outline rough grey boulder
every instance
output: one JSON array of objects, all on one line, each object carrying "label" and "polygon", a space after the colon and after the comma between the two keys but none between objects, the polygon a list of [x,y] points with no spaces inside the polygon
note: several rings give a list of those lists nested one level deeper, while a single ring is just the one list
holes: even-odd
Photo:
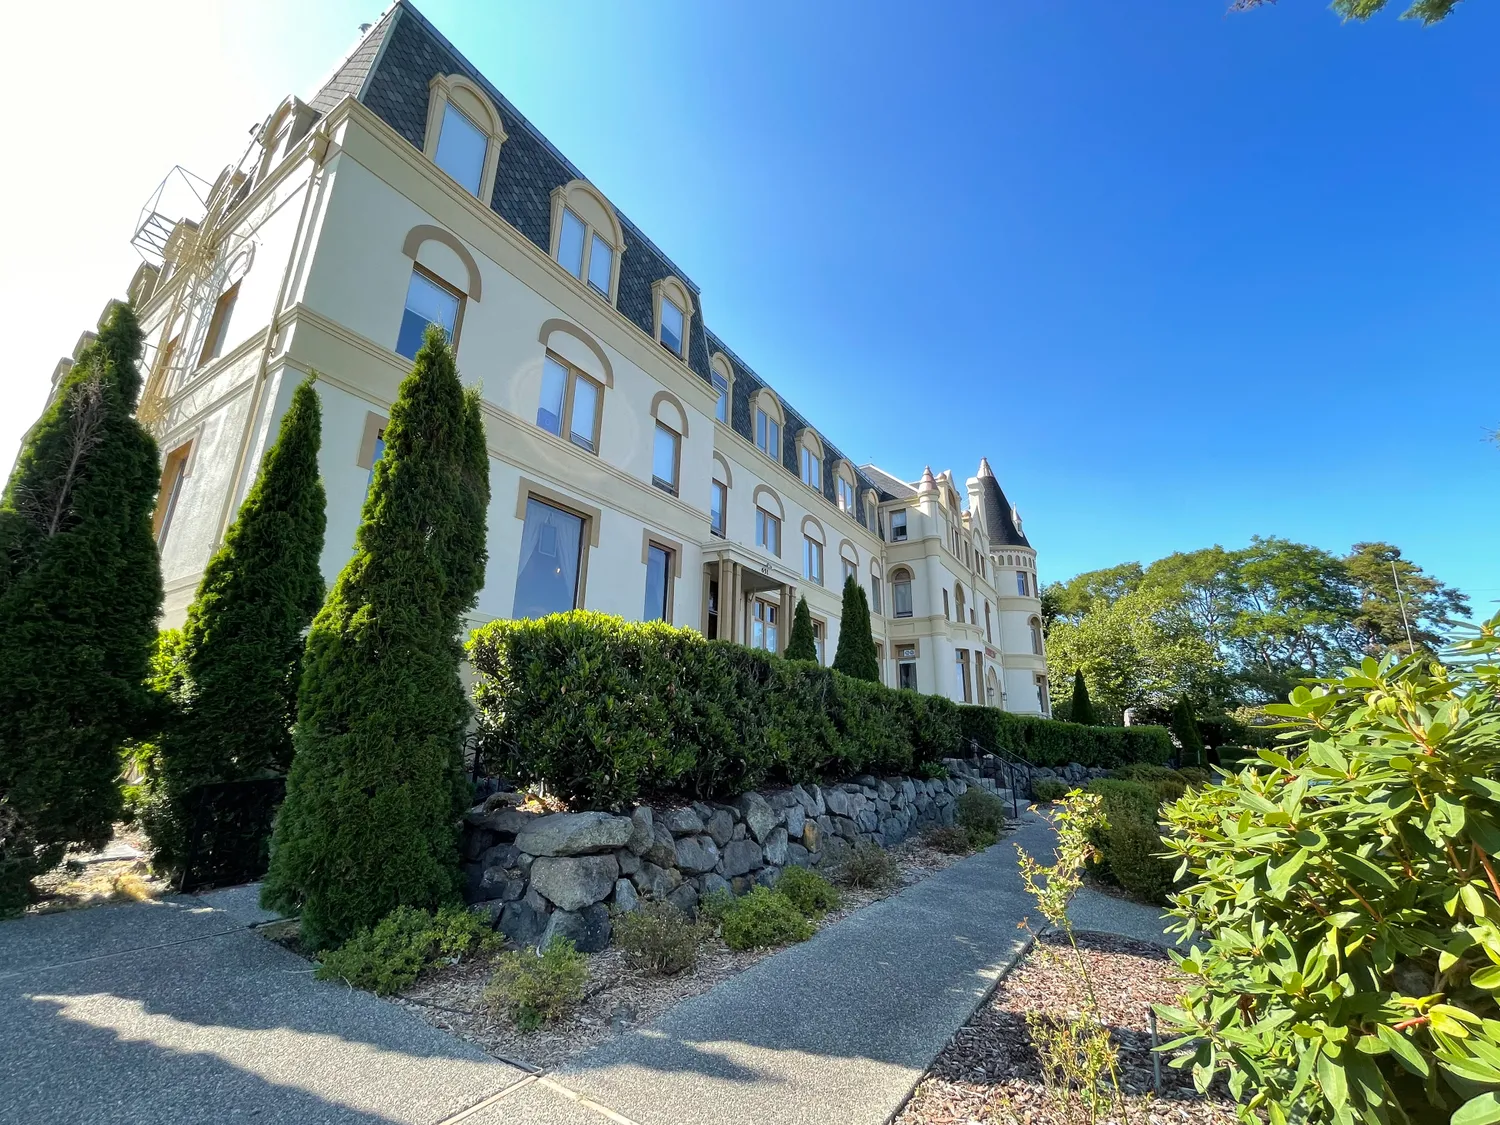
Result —
[{"label": "rough grey boulder", "polygon": [[668,896],[667,901],[691,919],[696,916],[696,910],[699,900],[698,890],[691,883],[684,883]]},{"label": "rough grey boulder", "polygon": [[764,844],[764,859],[766,863],[778,866],[783,865],[786,861],[788,841],[788,835],[786,829],[777,826],[769,835]]},{"label": "rough grey boulder", "polygon": [[532,888],[563,911],[577,911],[602,900],[610,894],[619,875],[618,862],[613,855],[562,857],[547,856],[538,858],[533,865],[531,876]]},{"label": "rough grey boulder", "polygon": [[804,810],[799,804],[786,808],[785,828],[790,839],[796,839],[800,837],[804,826],[806,814]]},{"label": "rough grey boulder", "polygon": [[718,891],[722,891],[726,893],[732,893],[730,883],[720,875],[711,872],[698,877],[696,881],[701,900]]},{"label": "rough grey boulder", "polygon": [[657,816],[657,822],[663,825],[675,836],[693,835],[703,832],[704,824],[698,813],[691,808],[680,808],[665,811]]},{"label": "rough grey boulder", "polygon": [[622,875],[632,875],[639,871],[642,863],[641,857],[628,848],[616,850],[615,853]]},{"label": "rough grey boulder", "polygon": [[853,817],[851,795],[844,791],[830,788],[824,791],[824,795],[827,811],[836,816]]},{"label": "rough grey boulder", "polygon": [[754,876],[756,884],[770,888],[774,888],[782,873],[781,868],[769,866],[760,869]]},{"label": "rough grey boulder", "polygon": [[609,851],[625,845],[631,836],[633,825],[630,819],[596,811],[592,812],[550,814],[532,821],[517,835],[516,844],[520,850],[536,856],[580,856]]},{"label": "rough grey boulder", "polygon": [[600,953],[608,946],[611,930],[608,909],[602,905],[593,905],[576,912],[563,910],[553,911],[537,943],[538,949],[546,949],[555,938],[570,939],[580,953]]},{"label": "rough grey boulder", "polygon": [[632,830],[626,846],[636,855],[642,855],[648,850],[654,840],[654,820],[652,808],[643,805],[634,809],[631,814]]},{"label": "rough grey boulder", "polygon": [[505,839],[512,839],[536,819],[544,819],[534,814],[507,807],[486,813],[478,810],[471,810],[464,818],[471,826],[492,832]]},{"label": "rough grey boulder", "polygon": [[527,880],[513,869],[489,868],[484,871],[473,897],[475,902],[491,900],[512,901],[521,898],[527,888]]},{"label": "rough grey boulder", "polygon": [[539,937],[547,925],[548,913],[544,907],[539,909],[529,894],[525,899],[504,904],[499,921],[499,928],[506,938],[523,947],[531,944]]},{"label": "rough grey boulder", "polygon": [[791,791],[802,807],[807,816],[814,817],[825,814],[826,809],[825,799],[816,784],[805,787],[799,784],[794,786]]},{"label": "rough grey boulder", "polygon": [[517,866],[520,854],[520,850],[513,844],[502,843],[489,848],[478,857],[478,863],[483,868],[512,868]]},{"label": "rough grey boulder", "polygon": [[833,818],[834,826],[834,833],[847,839],[853,839],[857,837],[858,831],[855,821],[846,817],[839,816]]},{"label": "rough grey boulder", "polygon": [[674,867],[662,867],[648,861],[642,863],[639,871],[630,878],[640,893],[654,900],[663,900],[682,883],[682,874]]},{"label": "rough grey boulder", "polygon": [[643,859],[662,867],[671,867],[675,865],[675,840],[670,831],[664,824],[656,823],[654,830],[654,836],[651,845],[643,854]]},{"label": "rough grey boulder", "polygon": [[705,836],[686,836],[677,840],[675,846],[675,865],[684,872],[691,874],[698,874],[714,870],[719,861],[719,851],[712,838]]},{"label": "rough grey boulder", "polygon": [[708,833],[720,848],[724,847],[733,837],[735,822],[728,809],[721,808],[714,811],[705,822],[705,826]]},{"label": "rough grey boulder", "polygon": [[793,866],[806,867],[810,866],[809,851],[799,842],[789,842],[786,851],[786,866]]},{"label": "rough grey boulder", "polygon": [[728,878],[749,873],[756,868],[761,866],[763,861],[763,851],[761,845],[749,840],[731,842],[723,851],[720,873]]},{"label": "rough grey boulder", "polygon": [[739,797],[737,805],[751,834],[758,843],[763,842],[777,823],[775,812],[763,796],[755,792],[747,792]]},{"label": "rough grey boulder", "polygon": [[613,893],[613,904],[618,913],[627,913],[636,909],[639,903],[639,896],[629,879],[620,879],[616,881]]}]

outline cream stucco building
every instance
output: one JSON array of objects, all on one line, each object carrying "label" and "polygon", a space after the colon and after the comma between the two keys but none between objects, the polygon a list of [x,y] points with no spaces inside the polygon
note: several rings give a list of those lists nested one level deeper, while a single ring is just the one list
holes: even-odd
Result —
[{"label": "cream stucco building", "polygon": [[348,558],[390,402],[429,320],[449,330],[464,382],[482,386],[491,466],[488,568],[474,622],[582,607],[635,618],[654,617],[770,649],[785,648],[794,598],[806,595],[826,662],[837,646],[843,577],[852,573],[868,592],[885,683],[1035,714],[1047,708],[1035,554],[987,462],[960,486],[949,471],[908,482],[849,459],[707,327],[699,289],[519,114],[417,10],[402,0],[384,14],[307,103],[291,96],[268,116],[243,157],[217,177],[196,215],[149,214],[135,237],[150,258],[130,287],[148,337],[143,415],[160,439],[164,463],[157,527],[167,594],[164,624],[180,624],[204,566],[234,515],[296,383],[316,369],[324,414],[321,463],[329,502],[323,567],[330,580]]}]

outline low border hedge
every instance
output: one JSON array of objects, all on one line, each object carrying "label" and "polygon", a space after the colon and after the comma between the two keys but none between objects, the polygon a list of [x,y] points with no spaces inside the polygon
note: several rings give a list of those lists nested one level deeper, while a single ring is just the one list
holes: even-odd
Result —
[{"label": "low border hedge", "polygon": [[966,743],[971,738],[989,752],[1005,751],[1035,765],[1052,767],[1076,763],[1089,767],[1114,768],[1135,763],[1165,764],[1175,752],[1169,731],[1159,726],[1104,727],[1084,725],[970,705],[957,705],[961,734]]},{"label": "low border hedge", "polygon": [[[473,631],[467,653],[476,674],[475,699],[490,758],[520,782],[544,781],[559,795],[582,807],[615,808],[644,796],[723,797],[770,783],[817,782],[866,773],[880,775],[937,773],[940,758],[956,755],[968,736],[994,747],[993,729],[1049,752],[1037,764],[1073,761],[1102,766],[1151,759],[1161,748],[1140,729],[1093,728],[1013,715],[854,679],[827,668],[775,656],[658,622],[634,622],[595,612],[578,611],[532,620],[495,620]],[[1164,730],[1161,760],[1171,752]],[[983,727],[985,715],[1001,722]]]}]

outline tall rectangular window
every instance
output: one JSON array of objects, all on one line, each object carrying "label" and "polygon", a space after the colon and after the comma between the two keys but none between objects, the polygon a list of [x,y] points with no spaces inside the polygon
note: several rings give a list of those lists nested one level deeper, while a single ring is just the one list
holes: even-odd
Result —
[{"label": "tall rectangular window", "polygon": [[562,436],[563,415],[568,381],[568,369],[549,355],[544,360],[542,380],[542,388],[536,422],[538,426],[557,436]]},{"label": "tall rectangular window", "polygon": [[841,556],[842,567],[841,584],[852,578],[858,583],[858,564],[849,560]]},{"label": "tall rectangular window", "polygon": [[685,331],[685,312],[664,295],[661,300],[660,320],[660,329],[661,343],[670,351],[679,356],[683,356],[683,342]]},{"label": "tall rectangular window", "polygon": [[585,522],[583,518],[533,498],[528,498],[522,536],[513,614],[516,619],[536,618],[577,608]]},{"label": "tall rectangular window", "polygon": [[804,577],[820,585],[823,585],[823,545],[808,537],[804,537]]},{"label": "tall rectangular window", "polygon": [[991,607],[986,599],[984,603],[986,636],[989,643],[993,644],[993,638],[991,614]]},{"label": "tall rectangular window", "polygon": [[541,391],[536,421],[539,427],[558,436],[566,435],[573,444],[589,452],[597,452],[602,389],[593,380],[549,354],[544,357]]},{"label": "tall rectangular window", "polygon": [[893,581],[893,605],[896,618],[907,618],[913,616],[913,605],[912,584],[910,579],[898,574]]},{"label": "tall rectangular window", "polygon": [[729,388],[728,381],[715,370],[710,377],[717,396],[716,409],[716,417],[719,421],[728,423],[729,419],[728,406],[729,408],[728,395]]},{"label": "tall rectangular window", "polygon": [[855,510],[855,504],[853,486],[840,476],[837,480],[837,494],[838,504],[841,509],[852,514]]},{"label": "tall rectangular window", "polygon": [[890,513],[890,522],[891,538],[893,542],[905,541],[907,537],[907,513],[904,508]]},{"label": "tall rectangular window", "polygon": [[725,537],[727,497],[727,487],[721,482],[714,480],[711,486],[711,502],[710,506],[711,526],[711,533],[719,537]]},{"label": "tall rectangular window", "polygon": [[216,358],[221,354],[238,294],[239,282],[236,282],[223,292],[217,300],[213,309],[198,362],[200,366]]},{"label": "tall rectangular window", "polygon": [[966,703],[971,702],[969,652],[961,649],[956,651],[955,668],[957,698]]},{"label": "tall rectangular window", "polygon": [[1020,596],[1027,596],[1028,590],[1026,572],[1022,571],[1018,571],[1016,575],[1017,585],[1017,591]]},{"label": "tall rectangular window", "polygon": [[778,649],[777,606],[756,597],[753,603],[751,625],[751,646],[775,653]]},{"label": "tall rectangular window", "polygon": [[885,678],[886,670],[884,662],[884,648],[883,644],[877,642],[875,646],[876,652],[878,672],[878,680],[883,686],[886,682]]},{"label": "tall rectangular window", "polygon": [[761,450],[774,459],[780,461],[781,455],[780,424],[763,410],[758,410],[756,420],[756,444]]},{"label": "tall rectangular window", "polygon": [[646,572],[646,588],[644,620],[669,620],[670,598],[670,586],[672,570],[672,551],[651,542],[647,549]]},{"label": "tall rectangular window", "polygon": [[487,136],[478,126],[449,102],[445,106],[434,160],[436,164],[473,195],[478,195],[481,186],[487,146]]},{"label": "tall rectangular window", "polygon": [[558,248],[558,260],[561,265],[576,277],[581,279],[583,275],[583,257],[587,232],[584,222],[570,209],[563,208]]},{"label": "tall rectangular window", "polygon": [[573,397],[570,411],[569,438],[576,445],[590,452],[596,452],[600,391],[598,384],[587,378],[575,374],[573,381]]},{"label": "tall rectangular window", "polygon": [[817,657],[817,662],[821,665],[826,665],[826,651],[825,626],[823,622],[813,621],[814,644]]},{"label": "tall rectangular window", "polygon": [[1039,674],[1034,677],[1038,699],[1039,707],[1043,715],[1050,715],[1050,700],[1047,683],[1047,677]]},{"label": "tall rectangular window", "polygon": [[801,474],[804,482],[814,488],[821,490],[821,463],[816,453],[804,445],[800,450],[801,464]]},{"label": "tall rectangular window", "polygon": [[903,689],[918,690],[917,675],[917,667],[915,662],[903,661],[898,665],[898,686]]},{"label": "tall rectangular window", "polygon": [[591,241],[588,277],[588,284],[602,295],[609,297],[613,262],[613,248],[595,233]]},{"label": "tall rectangular window", "polygon": [[781,522],[780,518],[758,507],[756,511],[756,545],[774,555],[779,557],[781,552]]},{"label": "tall rectangular window", "polygon": [[191,450],[191,443],[187,443],[168,454],[164,465],[155,520],[155,536],[158,549],[163,547],[168,535],[182,489],[186,468]]},{"label": "tall rectangular window", "polygon": [[872,576],[871,581],[871,607],[873,612],[878,615],[883,614],[882,593],[882,585],[880,577],[876,576]]},{"label": "tall rectangular window", "polygon": [[678,492],[678,467],[680,444],[680,436],[659,421],[655,428],[653,455],[653,485],[675,496]]},{"label": "tall rectangular window", "polygon": [[409,283],[404,311],[395,352],[409,359],[414,358],[421,345],[427,324],[436,324],[444,330],[451,343],[454,339],[461,299],[459,295],[418,267],[414,267]]}]

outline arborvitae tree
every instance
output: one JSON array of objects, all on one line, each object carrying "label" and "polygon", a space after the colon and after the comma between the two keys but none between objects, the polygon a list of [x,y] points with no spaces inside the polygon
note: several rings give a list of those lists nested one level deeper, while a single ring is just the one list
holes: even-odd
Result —
[{"label": "arborvitae tree", "polygon": [[844,585],[839,640],[833,664],[834,669],[852,677],[878,683],[880,676],[879,663],[872,634],[869,607],[863,587],[851,576],[846,578]]},{"label": "arborvitae tree", "polygon": [[0,911],[19,909],[31,897],[30,878],[56,865],[68,846],[95,847],[105,844],[121,811],[120,752],[127,740],[147,734],[152,708],[145,681],[163,592],[151,521],[160,472],[156,442],[132,415],[142,382],[136,369],[143,337],[131,306],[120,303],[65,378],[26,440],[0,502]]},{"label": "arborvitae tree", "polygon": [[804,597],[799,597],[795,610],[787,648],[784,654],[787,659],[814,661],[818,659],[815,636],[810,612]]},{"label": "arborvitae tree", "polygon": [[1183,765],[1202,765],[1204,761],[1204,744],[1195,719],[1193,708],[1186,696],[1180,696],[1173,710],[1171,720],[1171,731],[1175,735],[1180,746],[1180,760]]},{"label": "arborvitae tree", "polygon": [[463,769],[462,740],[470,709],[459,677],[460,627],[484,580],[488,461],[478,395],[463,390],[442,331],[431,326],[391,409],[383,457],[377,461],[352,556],[315,619],[308,639],[286,799],[277,818],[263,900],[271,908],[301,912],[302,936],[313,949],[335,945],[400,905],[429,908],[456,897],[460,888],[458,828],[469,791]]},{"label": "arborvitae tree", "polygon": [[1081,668],[1075,671],[1070,717],[1072,722],[1088,725],[1095,725],[1096,719],[1083,673]]},{"label": "arborvitae tree", "polygon": [[[176,872],[186,860],[187,833],[191,830],[193,789],[207,783],[243,780],[286,773],[292,761],[291,727],[295,716],[305,632],[323,600],[324,586],[319,563],[325,531],[325,495],[318,469],[321,419],[318,395],[309,379],[296,388],[275,442],[266,453],[254,483],[222,545],[207,565],[184,625],[174,692],[176,711],[165,724],[152,770],[153,799],[141,810],[159,868]],[[234,834],[243,847],[264,848],[271,827],[267,821],[258,833],[254,824],[236,824]]]}]

